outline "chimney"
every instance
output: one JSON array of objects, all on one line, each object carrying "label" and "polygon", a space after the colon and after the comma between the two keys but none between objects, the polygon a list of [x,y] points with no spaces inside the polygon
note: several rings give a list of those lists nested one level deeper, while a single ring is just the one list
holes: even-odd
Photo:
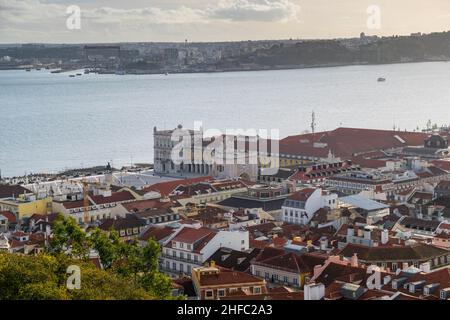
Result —
[{"label": "chimney", "polygon": [[325,286],[321,283],[317,284],[313,283],[312,284],[308,284],[304,286],[304,300],[320,300],[324,297],[325,293]]},{"label": "chimney", "polygon": [[370,228],[365,227],[364,230],[364,239],[370,240],[371,238],[371,232]]},{"label": "chimney", "polygon": [[326,251],[328,247],[328,238],[326,237],[322,237],[320,240],[320,248],[322,251]]},{"label": "chimney", "polygon": [[381,236],[381,243],[383,244],[387,244],[389,240],[389,235],[388,230],[384,229],[383,231],[382,229]]},{"label": "chimney", "polygon": [[349,225],[347,231],[347,236],[351,236],[350,237],[354,236],[354,230],[353,225]]},{"label": "chimney", "polygon": [[351,258],[350,262],[352,267],[358,267],[358,258],[356,253],[355,252]]},{"label": "chimney", "polygon": [[357,230],[357,236],[359,237],[363,237],[363,232],[359,227]]},{"label": "chimney", "polygon": [[318,277],[321,272],[322,272],[322,267],[324,266],[320,265],[316,265],[315,267],[314,265],[313,272],[313,278]]},{"label": "chimney", "polygon": [[420,266],[421,271],[427,273],[429,273],[431,271],[431,267],[430,262],[424,262],[426,263],[422,263]]}]

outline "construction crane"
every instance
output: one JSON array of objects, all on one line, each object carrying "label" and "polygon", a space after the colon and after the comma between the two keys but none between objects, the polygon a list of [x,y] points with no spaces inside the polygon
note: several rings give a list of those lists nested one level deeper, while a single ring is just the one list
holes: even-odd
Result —
[{"label": "construction crane", "polygon": [[311,115],[311,126],[312,134],[314,137],[315,129],[317,124],[316,123],[316,118],[314,110]]},{"label": "construction crane", "polygon": [[96,182],[90,182],[86,180],[82,180],[81,182],[83,187],[83,209],[84,219],[83,219],[85,224],[89,224],[90,221],[89,216],[89,205],[90,207],[89,198],[89,186],[95,186],[100,187],[102,183]]},{"label": "construction crane", "polygon": [[[102,187],[104,186],[101,182],[97,181],[89,181],[85,179],[81,180],[83,195],[83,220],[85,224],[89,224],[90,220],[89,215],[89,205],[90,207],[89,198],[89,187],[92,186],[98,187]],[[111,183],[112,179],[112,169],[110,163],[108,163],[107,168],[108,173],[105,177],[105,184],[108,188]],[[71,183],[78,183],[76,182],[72,180]]]},{"label": "construction crane", "polygon": [[82,184],[83,202],[83,221],[86,225],[90,222],[88,210],[90,205],[89,200],[89,187],[91,186],[95,186],[100,187],[102,183],[94,181],[89,181],[85,179],[84,179],[80,181],[74,180],[66,180],[69,182],[74,185],[80,186],[78,185]]}]

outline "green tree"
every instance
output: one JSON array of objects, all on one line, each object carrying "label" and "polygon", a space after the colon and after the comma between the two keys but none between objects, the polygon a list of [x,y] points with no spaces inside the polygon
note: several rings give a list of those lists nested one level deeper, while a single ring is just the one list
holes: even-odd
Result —
[{"label": "green tree", "polygon": [[72,257],[80,258],[84,260],[87,260],[91,245],[86,233],[77,223],[75,219],[71,218],[67,218],[60,214],[55,221],[53,233],[50,243],[50,251],[57,254],[64,253]]},{"label": "green tree", "polygon": [[[107,233],[97,228],[92,231],[89,235],[78,225],[74,219],[59,216],[54,227],[54,233],[50,242],[50,252],[57,261],[56,265],[59,277],[56,279],[61,286],[61,284],[65,275],[65,271],[73,259],[79,259],[87,261],[89,256],[89,252],[93,249],[98,252],[102,264],[108,275],[113,276],[128,283],[137,290],[143,290],[152,297],[160,299],[166,299],[171,298],[171,291],[172,283],[170,278],[158,271],[160,248],[159,244],[153,240],[149,240],[146,246],[141,246],[139,242],[135,241],[124,242],[120,238],[117,232],[113,230]],[[92,294],[88,292],[82,297],[90,297]],[[91,288],[95,288],[94,284]]]},{"label": "green tree", "polygon": [[[34,256],[0,253],[0,300],[94,300],[108,300],[113,299],[130,300],[153,299],[157,298],[140,285],[136,285],[131,281],[112,272],[98,269],[92,263],[44,254]],[[67,275],[66,267],[72,264],[79,266],[81,270],[81,289],[68,290],[66,286]]]},{"label": "green tree", "polygon": [[121,244],[119,236],[117,232],[112,230],[109,234],[104,232],[97,228],[91,234],[91,240],[92,246],[98,253],[103,266],[105,269],[109,269],[112,265],[119,257]]}]

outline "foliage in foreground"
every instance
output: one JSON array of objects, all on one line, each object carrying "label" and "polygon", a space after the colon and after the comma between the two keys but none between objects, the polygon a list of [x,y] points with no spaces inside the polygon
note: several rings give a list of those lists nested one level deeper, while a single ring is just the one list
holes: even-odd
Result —
[{"label": "foliage in foreground", "polygon": [[[0,300],[9,299],[19,300],[23,299],[56,300],[78,299],[85,300],[99,300],[120,299],[124,300],[147,299],[171,299],[171,279],[158,271],[158,259],[160,248],[157,242],[150,240],[146,246],[142,247],[136,242],[122,242],[116,232],[105,233],[96,228],[89,236],[72,218],[66,218],[60,215],[55,223],[54,230],[47,253],[32,256],[4,253],[0,253]],[[81,288],[69,290],[66,285],[68,277],[67,268],[72,265],[79,266],[81,271]],[[90,250],[98,251],[104,270],[98,269],[89,259]]]},{"label": "foliage in foreground", "polygon": [[[55,256],[45,254],[41,254],[34,256],[5,253],[0,253],[0,300],[64,300],[77,299],[88,300],[93,299],[97,300],[118,299],[154,299],[154,297],[141,287],[114,273],[96,268],[92,263],[72,260],[63,255]],[[81,289],[68,290],[66,286],[67,280],[69,275],[66,272],[68,266],[73,264],[79,266],[81,270]]]}]

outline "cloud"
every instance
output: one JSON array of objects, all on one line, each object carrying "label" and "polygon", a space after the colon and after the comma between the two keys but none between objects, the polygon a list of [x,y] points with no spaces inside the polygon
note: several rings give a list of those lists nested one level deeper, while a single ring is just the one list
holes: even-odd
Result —
[{"label": "cloud", "polygon": [[[290,0],[221,0],[204,8],[199,9],[181,5],[175,8],[150,7],[126,9],[121,8],[105,7],[82,9],[83,17],[95,23],[123,23],[172,24],[207,23],[218,21],[241,22],[248,21],[276,22],[296,19],[298,11],[298,6],[293,4]],[[38,0],[0,0],[0,16],[4,23],[21,23],[25,25],[31,21],[65,17],[66,6],[61,4],[43,2]]]},{"label": "cloud", "polygon": [[287,0],[225,0],[220,2],[218,6],[211,11],[211,18],[220,19],[231,21],[250,21],[273,22],[283,22],[293,20],[298,20],[298,14],[300,10],[299,6]]},{"label": "cloud", "polygon": [[172,33],[183,34],[183,28],[191,34],[200,28],[216,28],[220,25],[226,24],[236,28],[241,28],[246,22],[273,23],[293,21],[298,21],[299,7],[290,0],[211,0],[204,6],[194,5],[195,2],[180,1],[178,6],[172,1],[170,6],[161,4],[153,6],[133,7],[133,0],[128,0],[128,6],[125,8],[113,3],[109,5],[101,6],[94,2],[80,3],[82,32],[77,35],[66,28],[66,20],[69,16],[66,12],[69,2],[50,0],[0,0],[0,41],[6,42],[39,41],[48,41],[54,36],[56,42],[67,38],[67,41],[74,41],[91,38],[90,39],[119,36],[123,39],[128,37],[136,39],[136,34],[147,35],[152,34],[157,37]]}]

